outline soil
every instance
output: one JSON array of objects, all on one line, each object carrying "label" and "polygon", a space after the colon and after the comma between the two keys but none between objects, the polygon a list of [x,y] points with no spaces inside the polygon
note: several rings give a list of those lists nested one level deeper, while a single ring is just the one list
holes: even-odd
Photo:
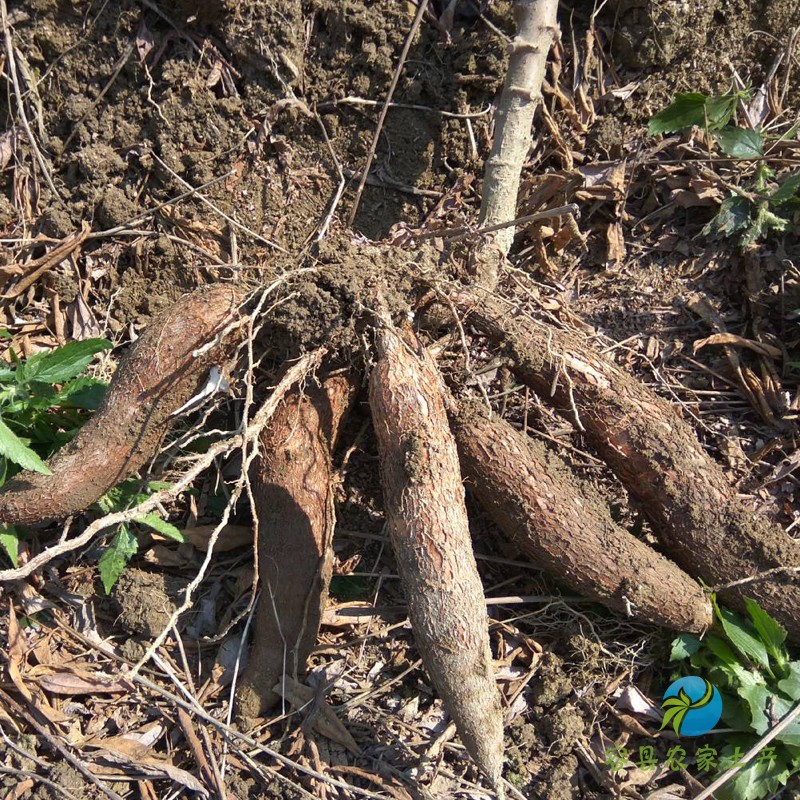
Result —
[{"label": "soil", "polygon": [[[222,281],[250,287],[271,285],[269,333],[256,338],[259,387],[275,384],[285,361],[322,344],[359,369],[370,363],[367,323],[377,287],[394,316],[409,312],[436,281],[461,277],[466,245],[408,245],[413,232],[474,223],[513,24],[510,1],[483,3],[484,13],[458,11],[451,31],[426,18],[408,54],[352,228],[346,223],[379,116],[415,10],[410,2],[309,0],[176,2],[8,1],[8,16],[25,95],[23,107],[49,170],[45,175],[23,129],[13,89],[0,113],[0,232],[7,247],[0,268],[42,256],[49,246],[88,225],[91,236],[18,297],[5,297],[0,322],[21,354],[101,332],[123,350],[155,314],[192,288]],[[562,35],[544,91],[550,124],[538,115],[520,197],[520,209],[578,202],[586,248],[562,230],[520,229],[503,293],[526,298],[599,334],[617,360],[676,404],[752,507],[788,525],[800,518],[793,470],[768,478],[797,448],[798,379],[788,365],[800,349],[794,309],[800,307],[800,243],[790,232],[757,245],[757,264],[733,244],[699,235],[728,192],[704,199],[706,176],[685,161],[704,150],[689,133],[661,142],[646,134],[647,121],[679,91],[726,91],[737,78],[756,87],[769,80],[771,120],[785,133],[800,109],[795,60],[776,62],[800,16],[799,0],[691,2],[620,0],[604,5],[589,33],[594,4],[577,2],[560,10]],[[362,392],[333,462],[345,465],[337,496],[336,574],[343,593],[328,602],[334,612],[351,600],[376,605],[379,615],[355,623],[335,614],[323,625],[307,682],[330,700],[360,748],[359,756],[315,732],[312,715],[283,718],[248,733],[287,758],[363,789],[403,797],[486,797],[421,667],[407,627],[396,567],[384,536],[375,443]],[[500,540],[487,516],[470,500],[471,530],[486,595],[510,599],[490,605],[492,646],[506,699],[506,778],[527,798],[598,800],[620,790],[603,762],[602,751],[632,735],[610,708],[617,685],[634,681],[645,692],[666,678],[669,635],[573,597]],[[161,632],[200,560],[159,544],[143,548],[109,597],[95,601],[108,642],[135,641],[108,654],[88,612],[31,616],[30,643],[44,630],[62,657],[115,674]],[[225,720],[252,572],[252,552],[240,550],[217,555],[193,614],[178,625],[182,650],[170,639],[161,651],[172,669],[185,670],[209,714]],[[466,330],[473,374],[460,389],[491,399],[495,411],[544,442],[608,500],[616,520],[652,543],[638,507],[591,451],[584,436],[515,383],[484,339]],[[59,732],[78,748],[82,736],[140,736],[156,720],[166,726],[151,753],[208,780],[176,720],[173,702],[140,689],[108,702],[51,698]],[[241,798],[332,796],[330,786],[247,746],[228,761],[227,796]],[[692,348],[714,331],[690,301],[698,292],[730,331],[775,344],[785,355],[776,363],[743,353],[744,365],[762,382],[773,420],[757,412],[738,388],[721,347]],[[227,462],[199,481],[190,500],[165,510],[182,527],[212,521],[239,464]],[[51,571],[35,588],[57,607],[78,588],[99,587],[92,551]],[[109,784],[125,796],[166,796],[175,783],[158,778]],[[445,343],[442,366],[449,375],[464,375],[460,335]],[[212,416],[208,428],[240,418],[241,403],[233,398]],[[49,777],[81,798],[96,791],[54,769]],[[213,725],[198,725],[204,746],[221,754],[224,740]],[[748,180],[748,166],[716,166],[726,183]],[[25,748],[53,764],[59,758],[38,739]],[[654,784],[624,789],[634,798],[660,787]],[[41,667],[45,656],[37,648],[28,666]],[[180,469],[170,461],[156,470],[171,475]],[[237,522],[250,523],[246,508],[236,508]]]}]

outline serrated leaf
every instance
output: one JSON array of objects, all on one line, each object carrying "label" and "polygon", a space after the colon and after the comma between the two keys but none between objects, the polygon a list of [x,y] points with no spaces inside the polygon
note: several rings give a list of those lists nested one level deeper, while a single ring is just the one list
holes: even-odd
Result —
[{"label": "serrated leaf", "polygon": [[783,645],[787,637],[787,631],[751,598],[745,597],[744,600],[747,611],[760,638],[766,647],[769,654],[782,671],[787,660]]},{"label": "serrated leaf", "polygon": [[759,682],[753,681],[739,685],[738,692],[739,696],[746,702],[750,712],[750,726],[753,731],[760,735],[764,733],[771,724],[766,714],[767,702],[770,698],[771,694],[767,686]]},{"label": "serrated leaf", "polygon": [[174,525],[164,520],[156,514],[149,513],[141,517],[136,517],[135,522],[142,524],[169,538],[179,542],[185,542],[185,538],[182,532]]},{"label": "serrated leaf", "polygon": [[779,690],[789,697],[796,701],[800,701],[800,661],[793,661],[786,665],[787,676],[777,683]]},{"label": "serrated leaf", "polygon": [[707,129],[713,131],[724,127],[730,122],[736,107],[740,94],[730,92],[723,95],[711,96],[707,98],[705,106],[705,112],[706,118],[705,125]]},{"label": "serrated leaf", "polygon": [[28,470],[42,473],[46,475],[53,474],[42,459],[15,434],[0,418],[0,455]]},{"label": "serrated leaf", "polygon": [[724,237],[730,237],[748,226],[751,222],[753,210],[752,205],[747,199],[736,194],[723,201],[717,214],[702,230],[702,235],[709,235],[718,234]]},{"label": "serrated leaf", "polygon": [[769,200],[770,204],[774,207],[778,206],[796,198],[800,192],[800,172],[782,181],[779,186],[771,196]]},{"label": "serrated leaf", "polygon": [[18,567],[18,554],[19,538],[16,529],[12,526],[0,526],[0,544],[7,554],[14,568]]},{"label": "serrated leaf", "polygon": [[764,144],[763,137],[760,131],[729,126],[715,132],[714,136],[723,152],[730,157],[742,159],[753,159],[763,157],[764,153]]},{"label": "serrated leaf", "polygon": [[[775,794],[781,786],[785,785],[793,771],[789,765],[783,748],[775,748],[775,760],[767,759],[758,760],[758,756],[741,770],[722,787],[715,792],[715,796],[722,800],[763,800]],[[733,752],[731,746],[726,746],[721,751],[724,756],[730,757]],[[740,747],[744,750],[749,744],[743,743]]]},{"label": "serrated leaf", "polygon": [[726,635],[733,645],[742,653],[768,672],[770,671],[768,654],[765,645],[755,636],[748,629],[746,621],[726,608],[719,606],[714,600],[714,606],[716,614],[722,625]]},{"label": "serrated leaf", "polygon": [[138,549],[137,539],[128,526],[123,524],[98,562],[99,572],[106,594],[110,594],[117,580],[130,560],[136,553]]},{"label": "serrated leaf", "polygon": [[670,661],[679,661],[688,659],[702,647],[702,641],[696,636],[689,634],[682,634],[673,640],[670,655]]},{"label": "serrated leaf", "polygon": [[86,368],[96,353],[112,347],[111,343],[103,339],[89,339],[72,342],[49,352],[33,356],[26,361],[22,373],[24,382],[34,380],[46,383],[61,383],[77,376]]},{"label": "serrated leaf", "polygon": [[706,120],[706,106],[707,96],[701,93],[678,93],[672,103],[649,120],[648,127],[648,132],[651,136],[655,135],[672,133],[694,125],[705,126]]},{"label": "serrated leaf", "polygon": [[63,407],[77,408],[87,410],[96,410],[100,405],[108,387],[104,382],[88,377],[81,377],[68,383],[55,397],[53,404]]}]

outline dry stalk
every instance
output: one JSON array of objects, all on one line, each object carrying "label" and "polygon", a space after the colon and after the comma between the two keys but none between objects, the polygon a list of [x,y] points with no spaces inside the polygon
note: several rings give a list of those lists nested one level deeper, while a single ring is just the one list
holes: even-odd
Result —
[{"label": "dry stalk", "polygon": [[[536,106],[541,96],[541,87],[545,72],[547,56],[553,39],[558,36],[557,15],[558,0],[518,0],[514,4],[514,13],[518,28],[516,36],[510,45],[511,56],[498,111],[492,151],[486,165],[479,222],[482,227],[506,222],[515,218],[521,172],[530,147],[530,133]],[[508,255],[514,236],[514,227],[508,227],[498,231],[493,241],[503,256]],[[497,283],[497,267],[489,258],[484,273],[479,275],[479,280],[487,287]]]},{"label": "dry stalk", "polygon": [[421,0],[394,73],[390,87],[383,105],[364,169],[358,186],[351,211],[348,218],[348,225],[352,226],[356,216],[365,184],[369,176],[369,171],[376,152],[381,133],[386,116],[391,105],[391,101],[414,38],[427,8],[429,0]]}]

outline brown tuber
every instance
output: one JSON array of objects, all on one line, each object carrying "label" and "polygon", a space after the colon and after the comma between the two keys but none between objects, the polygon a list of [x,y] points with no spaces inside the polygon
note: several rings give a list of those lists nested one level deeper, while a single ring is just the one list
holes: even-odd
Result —
[{"label": "brown tuber", "polygon": [[800,577],[800,546],[777,525],[752,513],[734,494],[720,467],[705,453],[692,429],[663,398],[585,344],[584,338],[518,313],[516,308],[484,293],[459,291],[450,298],[465,321],[501,346],[512,361],[515,375],[575,422],[575,410],[593,448],[611,467],[648,516],[664,550],[684,570],[712,587],[754,577],[770,569],[789,568],[787,574],[772,573],[720,592],[721,599],[741,607],[744,595],[753,598],[782,624],[793,639],[800,642]]},{"label": "brown tuber", "polygon": [[251,477],[257,518],[258,559],[261,593],[255,620],[250,659],[237,693],[238,713],[243,720],[257,717],[276,704],[279,698],[272,688],[285,678],[296,679],[303,672],[308,654],[315,643],[328,592],[332,568],[332,540],[335,522],[331,455],[341,423],[353,399],[356,387],[350,377],[332,376],[321,386],[298,390],[281,404],[260,436],[260,453],[253,466]]},{"label": "brown tuber", "polygon": [[683,631],[702,633],[712,624],[712,605],[700,586],[678,567],[614,522],[603,499],[587,484],[578,481],[555,455],[499,418],[488,419],[478,408],[462,407],[452,420],[462,465],[469,486],[500,529],[532,562],[586,597],[598,601],[633,618]]},{"label": "brown tuber", "polygon": [[457,451],[448,423],[441,380],[433,360],[410,331],[402,337],[388,322],[376,330],[377,362],[370,377],[370,403],[380,456],[382,488],[388,528],[408,606],[414,635],[426,669],[455,723],[465,748],[501,795],[503,724],[499,693],[495,682],[488,638],[488,621],[483,591],[472,550]]},{"label": "brown tuber", "polygon": [[[236,317],[243,293],[234,286],[221,284],[190,293],[154,318],[140,337],[121,360],[100,408],[72,441],[55,454],[49,463],[52,475],[24,471],[7,483],[0,492],[0,523],[9,525],[35,525],[82,512],[100,497],[139,469],[153,457],[172,421],[171,416],[201,390],[208,378],[210,367],[223,365],[231,356],[239,339],[238,329],[227,333],[219,342],[214,341]],[[204,352],[195,354],[202,347]]]}]

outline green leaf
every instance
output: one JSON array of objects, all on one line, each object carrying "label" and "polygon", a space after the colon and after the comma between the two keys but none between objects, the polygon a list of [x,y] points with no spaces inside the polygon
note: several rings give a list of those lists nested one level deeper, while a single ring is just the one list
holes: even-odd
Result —
[{"label": "green leaf", "polygon": [[716,131],[714,135],[720,147],[725,154],[734,158],[745,159],[753,159],[763,157],[764,153],[764,144],[763,137],[760,131],[729,126]]},{"label": "green leaf", "polygon": [[103,339],[89,339],[81,341],[74,341],[49,352],[33,356],[26,361],[22,370],[22,379],[26,382],[34,380],[46,383],[61,383],[77,376],[86,368],[96,353],[112,347],[111,343]]},{"label": "green leaf", "polygon": [[748,247],[767,234],[772,230],[780,232],[786,231],[790,224],[789,220],[776,214],[769,210],[767,201],[759,204],[756,216],[749,227],[743,235],[740,243],[742,247]]},{"label": "green leaf", "polygon": [[746,596],[744,600],[747,611],[761,640],[766,647],[769,654],[782,671],[788,659],[783,646],[787,636],[786,630],[754,601]]},{"label": "green leaf", "polygon": [[735,111],[737,105],[740,99],[749,99],[750,91],[745,91],[737,92],[731,91],[722,95],[714,96],[710,96],[706,102],[706,125],[708,130],[716,130],[724,127],[729,123]]},{"label": "green leaf", "polygon": [[142,524],[169,538],[179,542],[184,542],[185,538],[182,532],[174,525],[164,520],[156,514],[149,513],[143,516],[135,518],[135,522]]},{"label": "green leaf", "polygon": [[12,526],[0,526],[0,544],[9,557],[14,568],[18,567],[18,552],[19,538],[16,529]]},{"label": "green leaf", "polygon": [[106,550],[99,560],[99,572],[106,594],[110,594],[114,585],[130,560],[136,553],[138,549],[138,541],[127,525],[122,524]]},{"label": "green leaf", "polygon": [[701,648],[702,644],[701,640],[696,636],[689,634],[682,634],[673,640],[670,655],[670,661],[679,661],[688,659]]},{"label": "green leaf", "polygon": [[737,195],[733,195],[723,201],[717,214],[702,230],[702,235],[709,235],[718,234],[724,237],[730,237],[750,224],[753,210],[752,205],[747,199]]},{"label": "green leaf", "polygon": [[0,455],[4,456],[9,460],[21,466],[25,469],[30,470],[48,475],[53,474],[40,457],[19,438],[0,418]]},{"label": "green leaf", "polygon": [[701,93],[678,93],[672,103],[649,120],[648,127],[648,135],[652,135],[672,133],[694,125],[705,127],[706,121],[706,106],[707,96]]},{"label": "green leaf", "polygon": [[776,207],[795,199],[800,191],[800,172],[792,175],[781,182],[779,186],[768,200],[771,206]]},{"label": "green leaf", "polygon": [[789,697],[796,701],[800,701],[800,661],[793,661],[786,665],[788,675],[777,683],[779,690]]},{"label": "green leaf", "polygon": [[708,636],[705,643],[708,648],[717,658],[723,664],[728,667],[738,665],[739,661],[735,654],[724,640],[716,636]]},{"label": "green leaf", "polygon": [[[763,800],[773,795],[787,782],[793,771],[788,761],[785,749],[781,747],[775,747],[775,759],[763,759],[759,761],[758,756],[732,778],[722,787],[715,792],[715,796],[721,800]],[[731,757],[733,750],[732,745],[726,745],[721,751],[724,756]],[[740,747],[743,752],[754,742],[743,741]]]},{"label": "green leaf", "polygon": [[770,726],[770,721],[766,714],[767,702],[772,695],[765,684],[756,680],[741,684],[738,691],[739,696],[746,702],[750,712],[750,726],[753,731],[761,736]]},{"label": "green leaf", "polygon": [[96,410],[100,405],[106,393],[107,386],[104,382],[88,377],[82,377],[70,382],[55,396],[53,405],[62,407],[77,408],[87,410]]},{"label": "green leaf", "polygon": [[764,644],[748,630],[746,621],[727,609],[718,605],[714,599],[714,606],[717,616],[721,623],[727,637],[738,650],[769,673],[770,671],[768,654]]}]

